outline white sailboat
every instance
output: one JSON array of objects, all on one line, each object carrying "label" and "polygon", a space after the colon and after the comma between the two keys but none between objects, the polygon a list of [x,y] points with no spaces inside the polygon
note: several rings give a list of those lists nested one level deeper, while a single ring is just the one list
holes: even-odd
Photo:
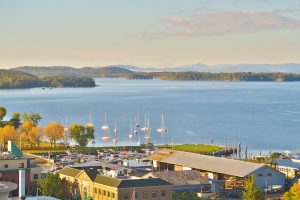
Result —
[{"label": "white sailboat", "polygon": [[128,134],[129,139],[132,139],[133,138],[133,134],[132,121],[130,119],[130,129],[129,136]]},{"label": "white sailboat", "polygon": [[105,141],[105,142],[110,140],[109,125],[108,127],[107,116],[105,112],[105,121],[104,126],[103,124],[101,128],[104,132],[104,135],[102,136],[102,140]]},{"label": "white sailboat", "polygon": [[117,145],[118,140],[117,139],[118,129],[117,128],[117,124],[115,124],[114,135],[114,137],[113,141],[114,145]]},{"label": "white sailboat", "polygon": [[150,121],[148,117],[147,129],[148,128],[146,132],[145,133],[145,140],[146,144],[150,143],[151,139],[150,135],[151,133],[150,125]]},{"label": "white sailboat", "polygon": [[165,127],[164,118],[162,114],[162,123],[161,127],[157,129],[157,132],[160,133],[164,133],[168,132],[168,129]]},{"label": "white sailboat", "polygon": [[150,128],[147,124],[147,116],[145,115],[144,123],[144,127],[141,128],[142,131],[146,132],[150,131]]},{"label": "white sailboat", "polygon": [[87,124],[87,127],[92,127],[93,129],[94,125],[93,124],[92,113],[90,113],[90,120]]},{"label": "white sailboat", "polygon": [[103,124],[101,128],[104,132],[105,131],[109,130],[109,127],[107,123],[107,115],[105,112],[105,121],[104,126]]}]

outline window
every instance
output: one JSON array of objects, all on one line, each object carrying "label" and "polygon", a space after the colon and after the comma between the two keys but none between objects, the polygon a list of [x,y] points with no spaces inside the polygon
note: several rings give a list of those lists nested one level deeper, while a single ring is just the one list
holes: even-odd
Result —
[{"label": "window", "polygon": [[163,190],[161,190],[161,197],[165,197],[166,195],[165,191]]},{"label": "window", "polygon": [[268,173],[267,176],[272,176],[272,173]]},{"label": "window", "polygon": [[138,192],[135,192],[135,199],[138,199]]},{"label": "window", "polygon": [[152,191],[152,195],[151,193],[152,198],[156,198],[157,196],[157,192],[156,191]]},{"label": "window", "polygon": [[88,188],[84,187],[84,199],[88,198],[87,197],[87,189]]},{"label": "window", "polygon": [[103,190],[103,196],[106,196],[106,190]]},{"label": "window", "polygon": [[101,195],[101,189],[98,189],[98,194]]},{"label": "window", "polygon": [[97,194],[97,188],[94,188],[94,193]]},{"label": "window", "polygon": [[143,194],[143,198],[147,198],[148,195],[146,191],[144,191]]},{"label": "window", "polygon": [[258,174],[259,177],[263,176],[262,172],[261,174]]},{"label": "window", "polygon": [[125,192],[127,193],[124,193],[124,199],[129,199],[129,192]]},{"label": "window", "polygon": [[19,168],[24,168],[24,163],[19,163]]},{"label": "window", "polygon": [[38,174],[34,174],[33,177],[33,179],[37,180],[38,178]]},{"label": "window", "polygon": [[107,191],[107,196],[110,197],[110,191]]},{"label": "window", "polygon": [[111,193],[112,195],[113,200],[115,197],[115,193],[114,192]]}]

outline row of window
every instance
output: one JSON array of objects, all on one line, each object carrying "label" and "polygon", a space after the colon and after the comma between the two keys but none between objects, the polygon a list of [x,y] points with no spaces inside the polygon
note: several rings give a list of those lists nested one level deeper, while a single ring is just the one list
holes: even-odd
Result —
[{"label": "row of window", "polygon": [[[157,198],[159,194],[159,192],[161,197],[165,197],[166,195],[166,191],[164,190],[159,191],[161,192],[155,191],[148,192],[146,191],[142,192],[141,196],[143,199],[147,199],[149,194],[148,194],[149,192],[152,198]],[[127,192],[125,193],[124,194],[124,199],[133,199],[133,191],[132,193],[128,192]],[[139,197],[139,193],[137,192],[135,192],[135,199],[138,199]]]},{"label": "row of window", "polygon": [[[257,175],[260,177],[265,176],[263,175],[265,174],[261,173]],[[267,173],[266,176],[272,176],[272,173]]]},{"label": "row of window", "polygon": [[110,198],[110,197],[114,199],[116,195],[114,194],[116,193],[105,190],[101,190],[100,188],[94,188],[94,192],[97,196],[97,194],[100,195],[105,196]]},{"label": "row of window", "polygon": [[[24,166],[24,163],[19,163],[19,168],[24,168],[25,164]],[[8,164],[4,164],[4,168],[8,168]]]}]

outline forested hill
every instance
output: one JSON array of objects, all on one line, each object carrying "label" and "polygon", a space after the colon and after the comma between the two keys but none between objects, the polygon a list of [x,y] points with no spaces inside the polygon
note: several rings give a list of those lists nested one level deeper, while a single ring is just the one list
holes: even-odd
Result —
[{"label": "forested hill", "polygon": [[34,75],[39,77],[54,76],[79,76],[77,77],[86,76],[95,78],[98,77],[109,77],[114,78],[123,76],[128,74],[132,74],[133,72],[125,68],[120,67],[116,66],[100,67],[91,67],[77,68],[62,66],[40,67],[36,67],[24,66],[26,67],[21,67],[13,68],[13,70],[19,71]]},{"label": "forested hill", "polygon": [[40,78],[31,74],[28,74],[23,72],[12,70],[4,70],[0,69],[0,89],[21,88],[47,87],[94,87],[95,83],[94,79],[87,77],[81,77],[61,76],[51,76]]},{"label": "forested hill", "polygon": [[197,72],[152,72],[148,73],[146,72],[137,73],[126,76],[127,79],[149,79],[172,80],[188,80],[193,81],[191,80],[204,81],[300,81],[300,74],[273,73],[254,73],[248,72],[226,73],[219,73]]},{"label": "forested hill", "polygon": [[58,66],[50,67],[20,67],[12,69],[19,71],[39,77],[60,76],[84,77],[101,78],[115,78],[138,79],[150,79],[173,80],[188,80],[211,81],[300,81],[300,74],[276,72],[230,72],[226,73],[218,72],[213,73],[209,72],[198,72],[194,71],[178,72],[147,72],[135,71],[140,69],[140,68],[132,66],[131,67],[132,70],[126,69],[130,66],[122,65],[115,65],[117,66],[97,67],[90,67],[78,68]]}]

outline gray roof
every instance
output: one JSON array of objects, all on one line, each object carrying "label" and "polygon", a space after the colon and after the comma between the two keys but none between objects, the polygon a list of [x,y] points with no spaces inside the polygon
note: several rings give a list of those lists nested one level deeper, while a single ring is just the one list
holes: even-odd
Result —
[{"label": "gray roof", "polygon": [[160,178],[170,183],[175,186],[194,185],[209,185],[209,183],[207,179],[198,172],[200,171],[192,170],[184,170],[182,171],[169,171],[155,172],[151,172],[144,176],[146,178],[153,177]]},{"label": "gray roof", "polygon": [[186,167],[217,173],[223,174],[240,177],[245,177],[262,167],[266,165],[249,162],[218,157],[204,155],[200,154],[181,151],[172,150],[168,149],[161,149],[149,156],[148,159],[162,162],[172,164],[180,165]]}]

